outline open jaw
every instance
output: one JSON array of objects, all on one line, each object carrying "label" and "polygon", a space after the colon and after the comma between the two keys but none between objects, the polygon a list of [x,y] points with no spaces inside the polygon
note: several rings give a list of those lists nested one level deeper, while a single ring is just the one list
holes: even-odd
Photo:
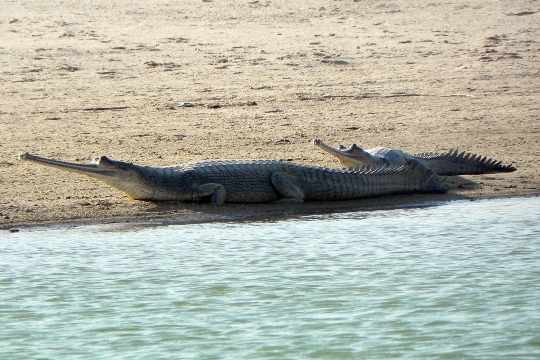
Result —
[{"label": "open jaw", "polygon": [[115,168],[110,168],[104,167],[102,164],[103,156],[99,163],[95,164],[82,164],[74,163],[58,160],[51,159],[27,153],[22,153],[24,154],[19,155],[19,159],[22,160],[30,161],[47,166],[61,169],[63,170],[75,172],[95,177],[108,176],[112,176],[115,172]]}]

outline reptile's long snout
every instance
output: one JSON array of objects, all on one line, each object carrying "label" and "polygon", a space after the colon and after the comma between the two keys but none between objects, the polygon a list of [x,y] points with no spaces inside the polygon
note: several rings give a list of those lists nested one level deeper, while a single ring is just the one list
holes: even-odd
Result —
[{"label": "reptile's long snout", "polygon": [[96,174],[100,174],[105,175],[110,172],[110,169],[105,169],[96,164],[80,164],[74,163],[58,160],[51,159],[27,153],[23,153],[19,155],[19,159],[29,161],[35,162],[43,165],[57,168],[69,171],[77,172],[89,175]]}]

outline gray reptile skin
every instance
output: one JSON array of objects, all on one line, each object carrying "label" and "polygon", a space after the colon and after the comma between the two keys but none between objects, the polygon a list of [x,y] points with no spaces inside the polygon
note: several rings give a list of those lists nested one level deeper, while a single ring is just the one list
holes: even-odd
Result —
[{"label": "gray reptile skin", "polygon": [[504,165],[499,161],[478,155],[465,152],[460,152],[456,150],[451,150],[445,153],[434,153],[434,152],[415,154],[413,155],[400,150],[381,147],[365,150],[359,147],[355,144],[348,148],[341,146],[338,148],[334,148],[317,139],[313,139],[313,143],[326,152],[331,154],[336,157],[345,168],[352,169],[360,169],[366,167],[377,167],[399,166],[411,161],[420,163],[437,174],[446,176],[463,175],[483,174],[503,172],[512,172],[517,169],[511,165]]},{"label": "gray reptile skin", "polygon": [[172,167],[156,167],[142,166],[102,157],[94,164],[80,164],[50,159],[25,153],[21,155],[20,159],[66,170],[81,173],[98,179],[138,200],[161,201],[173,200],[182,201],[202,201],[209,200],[218,206],[225,202],[238,203],[261,203],[279,201],[301,202],[307,200],[325,201],[332,200],[344,200],[398,193],[421,192],[445,192],[446,187],[433,172],[419,163],[408,163],[396,167],[350,171],[300,165],[282,161],[211,161]]}]

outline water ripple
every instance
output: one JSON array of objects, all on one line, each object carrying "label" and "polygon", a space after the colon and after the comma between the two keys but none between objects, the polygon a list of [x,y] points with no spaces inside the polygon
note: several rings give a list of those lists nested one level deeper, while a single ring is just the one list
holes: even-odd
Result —
[{"label": "water ripple", "polygon": [[540,198],[455,202],[437,207],[343,214],[269,223],[184,225],[139,230],[135,232],[101,232],[97,227],[32,231],[10,234],[0,244],[0,359],[41,359],[45,358],[94,359],[297,359],[301,358],[334,359],[440,358],[451,359],[535,359],[540,357],[540,224]]}]

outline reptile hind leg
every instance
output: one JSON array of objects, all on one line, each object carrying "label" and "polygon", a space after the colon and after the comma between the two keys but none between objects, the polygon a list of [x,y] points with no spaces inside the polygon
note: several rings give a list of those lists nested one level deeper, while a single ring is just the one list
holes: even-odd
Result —
[{"label": "reptile hind leg", "polygon": [[226,191],[224,186],[220,184],[216,183],[208,183],[200,185],[197,189],[197,196],[200,198],[208,196],[211,196],[210,200],[212,204],[219,206],[223,205],[225,201],[226,197]]},{"label": "reptile hind leg", "polygon": [[276,172],[271,175],[271,182],[275,189],[282,198],[277,201],[282,202],[289,202],[300,203],[304,201],[305,196],[304,192],[297,183],[294,177],[282,172]]}]

